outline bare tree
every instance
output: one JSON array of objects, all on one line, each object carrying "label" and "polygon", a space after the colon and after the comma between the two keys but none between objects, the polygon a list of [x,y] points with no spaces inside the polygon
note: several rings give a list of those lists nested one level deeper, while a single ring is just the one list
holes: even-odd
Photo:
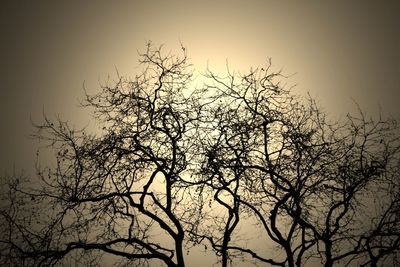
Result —
[{"label": "bare tree", "polygon": [[[310,258],[316,258],[326,266],[354,264],[375,265],[397,255],[399,250],[398,190],[399,138],[397,126],[394,120],[366,120],[361,110],[358,118],[349,115],[346,122],[330,123],[312,98],[302,99],[280,84],[284,78],[279,72],[271,72],[269,63],[266,68],[256,69],[245,75],[230,74],[222,78],[208,71],[208,76],[211,80],[208,87],[216,92],[215,98],[220,100],[214,111],[214,124],[210,131],[208,143],[204,145],[205,178],[209,187],[216,191],[214,198],[226,211],[222,238],[216,239],[214,232],[202,236],[210,241],[215,250],[222,254],[222,266],[227,266],[228,252],[235,256],[248,255],[258,261],[278,266],[303,266]],[[284,257],[272,257],[261,250],[253,250],[240,245],[240,240],[233,241],[239,220],[255,218],[271,243],[275,243]],[[225,201],[221,200],[218,194],[226,191]]]},{"label": "bare tree", "polygon": [[[326,266],[356,264],[365,266],[398,261],[400,245],[399,164],[399,133],[394,120],[367,120],[361,110],[358,117],[350,116],[344,122],[330,122],[311,97],[299,97],[281,83],[286,79],[280,72],[273,72],[269,61],[265,68],[254,69],[244,75],[228,71],[224,78],[207,69],[205,76],[205,85],[193,89],[193,73],[183,47],[181,57],[164,53],[150,44],[141,56],[143,71],[132,79],[121,77],[104,85],[98,94],[86,96],[83,106],[93,109],[93,116],[102,128],[92,135],[83,130],[75,130],[60,119],[53,122],[45,116],[44,123],[37,125],[34,136],[47,142],[49,149],[55,152],[55,163],[42,167],[39,153],[36,176],[12,175],[4,177],[1,209],[0,264],[15,266],[44,266],[65,265],[71,262],[87,266],[101,265],[100,255],[110,255],[121,265],[148,266],[158,264],[169,266],[185,266],[185,251],[196,245],[211,246],[222,266],[235,265],[240,260],[270,266],[301,266],[317,261]],[[242,230],[252,224],[258,233],[257,241],[242,236]],[[261,241],[269,245],[269,249],[252,243]]]},{"label": "bare tree", "polygon": [[[141,57],[141,62],[145,67],[144,72],[130,80],[120,77],[110,85],[105,85],[100,93],[93,96],[87,95],[84,105],[94,108],[94,114],[104,128],[99,136],[89,135],[82,131],[75,131],[62,121],[52,122],[46,118],[44,124],[37,126],[36,137],[47,141],[57,152],[56,166],[52,168],[38,168],[37,173],[42,183],[38,188],[20,184],[15,179],[10,186],[11,199],[1,213],[7,224],[1,235],[8,238],[1,243],[8,248],[1,251],[22,260],[25,264],[53,265],[75,250],[98,250],[142,263],[147,263],[149,259],[157,259],[169,266],[184,266],[183,250],[184,230],[181,220],[188,216],[184,202],[185,192],[181,190],[180,177],[187,167],[187,152],[190,148],[192,140],[184,136],[192,131],[191,121],[196,120],[197,112],[190,107],[197,99],[194,91],[188,99],[184,94],[191,77],[190,67],[186,61],[186,52],[180,57],[164,56],[150,45]],[[40,213],[32,222],[31,212],[17,213],[21,206],[32,208],[33,203],[43,205],[48,212]]]}]

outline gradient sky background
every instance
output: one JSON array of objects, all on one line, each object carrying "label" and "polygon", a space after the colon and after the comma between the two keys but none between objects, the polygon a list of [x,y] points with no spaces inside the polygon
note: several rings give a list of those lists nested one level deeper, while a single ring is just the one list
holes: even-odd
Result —
[{"label": "gradient sky background", "polygon": [[100,82],[105,81],[108,75],[115,76],[116,67],[121,75],[133,76],[138,68],[137,51],[144,49],[146,41],[151,40],[156,44],[165,44],[167,50],[178,51],[179,42],[185,44],[193,64],[202,71],[208,63],[215,71],[223,71],[227,58],[232,69],[246,70],[253,66],[263,65],[270,56],[277,70],[282,68],[285,74],[296,74],[289,79],[289,84],[297,84],[297,91],[302,94],[308,91],[317,98],[322,107],[334,117],[342,117],[355,108],[352,98],[369,114],[376,114],[380,105],[384,113],[400,118],[398,103],[400,92],[400,29],[399,25],[400,1],[250,1],[32,1],[13,1],[3,2],[0,8],[2,40],[0,45],[1,61],[0,118],[1,122],[0,145],[1,167],[24,164],[33,157],[27,137],[31,130],[30,117],[39,122],[43,110],[51,117],[59,114],[79,127],[88,124],[89,112],[78,108],[79,99],[83,99],[83,81],[90,92],[97,92]]},{"label": "gradient sky background", "polygon": [[115,77],[116,67],[121,75],[133,77],[138,68],[137,51],[145,48],[146,41],[151,40],[156,44],[165,44],[166,50],[177,51],[181,41],[187,48],[189,57],[198,70],[203,70],[207,64],[216,71],[223,71],[227,58],[231,69],[247,70],[252,66],[262,66],[270,56],[276,69],[282,68],[285,74],[297,73],[287,81],[291,84],[297,84],[298,94],[311,93],[332,117],[339,118],[356,109],[352,98],[369,114],[376,115],[381,105],[383,114],[390,114],[400,120],[400,25],[399,21],[400,1],[247,1],[48,1],[13,1],[3,2],[0,8],[1,32],[0,55],[1,80],[0,87],[0,173],[12,169],[12,164],[29,169],[34,157],[34,143],[27,138],[32,129],[29,118],[40,122],[42,110],[52,118],[59,114],[78,128],[87,125],[90,119],[88,112],[77,107],[83,96],[83,81],[89,92],[96,92],[101,82],[107,80],[107,76]]}]

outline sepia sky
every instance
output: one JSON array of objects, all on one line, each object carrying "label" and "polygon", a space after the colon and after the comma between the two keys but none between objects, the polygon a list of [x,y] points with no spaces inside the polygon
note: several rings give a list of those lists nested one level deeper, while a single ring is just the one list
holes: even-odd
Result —
[{"label": "sepia sky", "polygon": [[[310,93],[333,119],[343,118],[349,111],[354,112],[356,108],[354,101],[368,114],[376,116],[381,108],[381,113],[400,119],[400,42],[400,2],[396,1],[244,1],[166,1],[10,1],[2,2],[0,9],[1,31],[0,54],[1,81],[0,88],[0,173],[12,170],[12,166],[29,169],[34,161],[35,142],[28,138],[32,130],[31,121],[40,122],[43,110],[51,119],[59,116],[79,128],[91,124],[88,111],[78,107],[83,95],[83,83],[88,92],[96,92],[108,76],[115,77],[117,69],[120,75],[133,77],[138,69],[138,51],[144,51],[146,42],[151,40],[155,45],[164,44],[165,51],[177,52],[181,42],[187,49],[189,58],[199,72],[203,71],[207,65],[217,72],[224,72],[227,60],[231,70],[247,71],[250,67],[262,66],[271,57],[275,70],[282,69],[284,74],[291,75],[287,82],[291,85],[297,84],[296,89],[299,94]],[[208,259],[202,259],[206,267]]]},{"label": "sepia sky", "polygon": [[395,1],[177,1],[152,1],[96,1],[7,1],[1,5],[0,10],[2,40],[0,45],[1,61],[0,119],[1,123],[0,142],[1,169],[10,169],[11,165],[27,167],[31,162],[33,152],[32,141],[27,138],[32,130],[31,120],[39,122],[43,111],[53,118],[58,115],[78,127],[87,126],[90,118],[88,112],[78,107],[83,95],[83,82],[89,92],[97,92],[100,83],[106,81],[108,76],[115,77],[117,68],[121,75],[133,77],[138,68],[138,51],[143,50],[147,41],[152,40],[156,45],[165,43],[165,51],[177,52],[180,42],[187,47],[188,55],[198,71],[202,71],[208,65],[217,72],[223,72],[227,60],[231,69],[244,71],[253,66],[261,66],[270,57],[276,70],[283,69],[283,74],[292,75],[287,82],[291,85],[297,84],[299,94],[310,92],[333,118],[341,118],[349,111],[355,111],[353,99],[369,114],[377,114],[380,107],[383,113],[400,118],[398,104],[400,92],[400,31],[399,22],[400,4]]},{"label": "sepia sky", "polygon": [[380,106],[383,113],[400,118],[398,103],[400,92],[400,31],[399,22],[400,4],[395,1],[178,1],[6,1],[0,6],[1,30],[1,62],[0,117],[1,123],[0,156],[2,170],[14,163],[21,167],[32,158],[31,141],[27,137],[32,129],[30,120],[39,121],[43,111],[53,118],[58,114],[78,127],[87,125],[89,121],[88,112],[77,107],[83,95],[83,82],[89,92],[97,92],[100,83],[106,81],[108,75],[115,78],[116,68],[123,76],[133,76],[138,69],[137,52],[144,49],[146,42],[150,40],[157,44],[165,44],[165,51],[178,51],[180,41],[186,46],[192,62],[200,72],[208,65],[217,72],[223,72],[227,60],[231,69],[246,70],[253,66],[261,66],[270,57],[276,70],[283,69],[283,74],[292,75],[287,82],[296,85],[300,95],[309,92],[316,97],[323,108],[335,118],[343,117],[349,111],[355,111],[353,99],[369,114],[377,114]]}]

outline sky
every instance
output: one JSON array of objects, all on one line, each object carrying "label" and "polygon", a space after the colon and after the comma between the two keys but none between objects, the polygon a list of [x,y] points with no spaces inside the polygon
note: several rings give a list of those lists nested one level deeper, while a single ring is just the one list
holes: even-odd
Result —
[{"label": "sky", "polygon": [[251,67],[262,66],[270,57],[276,70],[282,69],[284,74],[293,75],[287,80],[290,85],[296,84],[296,92],[303,94],[309,92],[333,118],[341,118],[354,109],[356,101],[367,114],[377,114],[380,108],[384,114],[400,118],[400,111],[398,107],[400,76],[400,30],[398,18],[400,3],[395,1],[164,1],[5,1],[0,8],[2,40],[0,46],[1,60],[0,65],[2,80],[0,92],[0,110],[1,128],[0,139],[2,170],[11,165],[22,166],[32,159],[32,141],[28,137],[32,130],[31,121],[41,122],[43,111],[50,117],[60,116],[77,127],[84,127],[90,120],[90,113],[78,107],[83,95],[83,83],[89,92],[96,92],[108,76],[115,77],[117,69],[121,75],[133,77],[138,70],[138,51],[143,51],[147,41],[165,45],[166,51],[176,52],[181,42],[187,49],[189,57],[197,70],[202,71],[208,64],[213,70],[223,72],[227,60],[231,69],[245,71]]},{"label": "sky", "polygon": [[29,136],[33,129],[31,121],[40,122],[43,112],[53,119],[58,115],[78,128],[90,124],[90,112],[79,107],[79,102],[83,97],[83,83],[89,92],[95,93],[108,76],[115,77],[117,69],[121,75],[133,77],[138,70],[138,51],[143,51],[147,41],[165,45],[165,51],[177,52],[181,42],[187,49],[189,58],[198,71],[203,71],[207,65],[213,70],[223,73],[227,60],[231,69],[245,71],[251,67],[262,66],[270,57],[276,70],[282,69],[284,74],[290,75],[289,84],[296,84],[296,93],[303,94],[309,92],[332,118],[342,118],[349,112],[355,112],[355,101],[368,114],[375,116],[381,108],[382,113],[400,119],[400,109],[398,103],[400,96],[400,29],[399,24],[400,2],[392,1],[215,1],[3,1],[0,10],[1,29],[0,58],[1,83],[0,88],[0,173],[11,170],[13,165],[28,169],[33,162],[36,143]]}]

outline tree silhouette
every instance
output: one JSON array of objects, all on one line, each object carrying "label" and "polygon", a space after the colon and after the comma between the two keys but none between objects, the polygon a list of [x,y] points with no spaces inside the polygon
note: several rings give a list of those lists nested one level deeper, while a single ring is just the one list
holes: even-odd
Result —
[{"label": "tree silhouette", "polygon": [[[345,265],[377,266],[386,263],[398,264],[400,247],[399,134],[395,120],[370,120],[360,111],[358,116],[349,115],[345,121],[331,122],[310,96],[299,97],[281,83],[286,77],[272,70],[270,61],[264,68],[254,69],[244,75],[229,71],[222,77],[209,70],[204,74],[204,83],[200,88],[193,85],[193,71],[183,47],[181,56],[162,53],[162,49],[148,44],[146,51],[140,55],[143,71],[132,79],[121,77],[103,86],[98,94],[86,96],[83,105],[93,110],[93,117],[102,128],[93,134],[74,129],[60,119],[53,121],[44,116],[44,123],[36,125],[35,137],[45,141],[55,154],[55,163],[42,168],[38,152],[36,176],[28,177],[15,173],[3,178],[1,211],[0,264],[7,266],[62,266],[72,262],[85,266],[101,266],[101,255],[111,255],[120,266],[185,266],[185,252],[196,246],[210,246],[222,266],[243,266],[241,261],[266,266],[303,266],[316,262],[324,266]],[[250,226],[257,234],[257,238],[243,236],[242,232]]]}]

